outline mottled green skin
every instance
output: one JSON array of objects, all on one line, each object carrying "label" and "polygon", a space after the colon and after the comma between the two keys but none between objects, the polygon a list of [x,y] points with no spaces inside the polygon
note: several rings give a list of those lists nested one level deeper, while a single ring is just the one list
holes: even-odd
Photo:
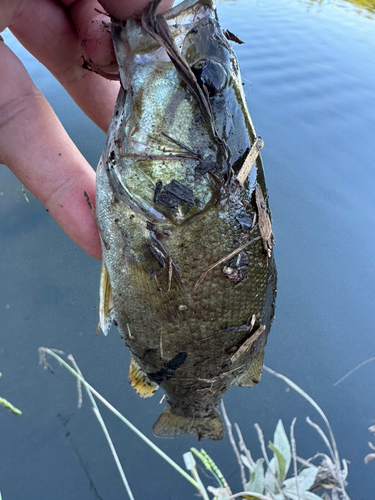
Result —
[{"label": "mottled green skin", "polygon": [[[134,21],[123,27],[119,22],[113,32],[117,57],[122,70],[122,83],[127,92],[120,92],[111,124],[106,147],[97,171],[97,215],[104,242],[103,256],[110,278],[117,324],[128,348],[146,373],[155,374],[179,353],[187,353],[186,361],[175,370],[172,377],[161,382],[173,413],[187,417],[210,416],[226,390],[250,365],[264,347],[273,317],[276,288],[276,272],[273,257],[267,258],[261,239],[243,251],[248,258],[247,278],[241,282],[230,282],[223,271],[224,263],[211,270],[194,292],[194,287],[203,270],[260,233],[258,227],[243,229],[237,219],[241,210],[252,218],[256,212],[253,187],[259,182],[266,197],[262,166],[259,158],[242,190],[232,179],[226,190],[208,173],[196,179],[194,170],[200,162],[196,160],[140,160],[119,156],[119,151],[128,154],[164,155],[169,153],[188,154],[160,133],[165,132],[202,156],[210,155],[225,170],[218,147],[201,115],[197,102],[187,95],[186,86],[163,50],[137,55],[134,51],[147,51],[147,47],[130,47],[133,31],[139,29]],[[226,79],[218,94],[209,100],[215,111],[215,121],[219,136],[225,139],[231,152],[230,162],[235,174],[240,169],[255,135],[245,102],[236,58],[216,19],[216,12],[200,4],[194,13],[204,19],[197,24],[197,30],[184,35],[177,41],[190,66],[200,59],[212,58],[223,66]],[[161,180],[164,186],[174,179],[194,191],[195,206],[189,209],[183,204],[179,215],[169,213],[165,207],[153,202],[156,183]],[[173,269],[171,285],[169,291],[169,260],[162,268],[149,247],[152,237],[147,220],[153,224],[152,230],[172,260],[179,275]],[[232,364],[228,360],[260,324],[267,328],[254,344]],[[121,182],[128,192],[129,204],[122,201],[111,181],[113,161],[121,175]],[[252,332],[227,330],[228,327],[242,326],[256,314],[256,324]],[[223,184],[226,175],[219,170],[216,174]],[[195,24],[190,14],[190,29]],[[156,280],[152,275],[151,268],[157,272]],[[155,48],[155,43],[149,39],[149,46]],[[248,203],[246,211],[240,202]]]}]

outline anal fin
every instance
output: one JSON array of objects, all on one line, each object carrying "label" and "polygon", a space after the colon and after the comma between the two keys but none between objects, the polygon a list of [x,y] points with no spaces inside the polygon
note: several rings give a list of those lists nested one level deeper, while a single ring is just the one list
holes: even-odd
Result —
[{"label": "anal fin", "polygon": [[252,363],[244,374],[243,374],[235,381],[233,385],[244,387],[252,387],[260,382],[262,373],[264,356],[264,347],[259,354]]},{"label": "anal fin", "polygon": [[140,397],[144,398],[151,397],[158,388],[159,386],[154,382],[149,379],[147,375],[133,358],[131,358],[129,373],[129,377],[131,385],[135,391]]},{"label": "anal fin", "polygon": [[220,440],[224,437],[225,431],[221,417],[217,409],[212,415],[205,417],[193,418],[185,417],[174,414],[168,405],[163,411],[153,426],[153,431],[154,435],[164,438],[175,438],[186,434],[189,435],[196,435],[200,441],[201,438],[216,440]]},{"label": "anal fin", "polygon": [[104,263],[102,260],[102,266],[100,280],[100,289],[99,293],[100,297],[99,312],[99,325],[104,334],[107,335],[114,319],[114,315],[112,295],[110,282],[108,272]]}]

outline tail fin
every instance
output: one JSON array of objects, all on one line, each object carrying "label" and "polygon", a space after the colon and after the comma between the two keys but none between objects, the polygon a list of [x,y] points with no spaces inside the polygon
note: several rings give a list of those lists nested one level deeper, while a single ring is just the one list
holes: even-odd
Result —
[{"label": "tail fin", "polygon": [[205,438],[205,439],[220,440],[224,437],[225,432],[221,416],[217,410],[210,416],[198,418],[191,418],[179,416],[174,414],[168,405],[163,411],[153,426],[153,431],[154,435],[164,438],[174,438],[185,434],[192,435],[197,435],[198,439]]}]

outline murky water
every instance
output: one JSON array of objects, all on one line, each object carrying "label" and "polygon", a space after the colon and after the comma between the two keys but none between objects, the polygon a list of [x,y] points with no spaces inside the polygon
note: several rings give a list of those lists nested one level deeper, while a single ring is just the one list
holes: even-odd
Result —
[{"label": "murky water", "polygon": [[[358,364],[375,355],[374,330],[375,164],[374,142],[375,118],[375,24],[373,2],[282,0],[241,0],[220,2],[217,8],[223,25],[247,43],[236,48],[242,70],[249,107],[257,132],[266,140],[263,155],[274,224],[279,281],[276,319],[266,348],[266,364],[296,381],[322,406],[332,424],[342,457],[350,460],[348,492],[353,499],[373,499],[375,488],[374,463],[364,464],[370,437],[367,427],[375,423],[374,364],[368,364],[339,385],[333,383]],[[162,409],[159,394],[150,400],[140,400],[131,390],[127,378],[129,357],[115,329],[108,338],[96,337],[99,265],[71,243],[32,196],[26,203],[19,183],[5,167],[0,168],[0,323],[1,327],[0,354],[0,396],[6,397],[24,412],[19,418],[0,408],[0,488],[5,500],[119,499],[126,496],[101,431],[88,402],[78,411],[75,380],[57,365],[53,376],[38,366],[38,347],[44,345],[73,353],[86,378],[150,438],[152,425]],[[280,417],[287,428],[297,415],[296,435],[298,455],[306,458],[326,449],[319,436],[305,422],[306,415],[321,423],[315,411],[299,395],[288,391],[283,383],[266,372],[259,387],[251,389],[232,388],[224,398],[231,421],[237,421],[255,458],[261,457],[253,424],[258,421],[269,440]],[[194,489],[107,412],[103,411],[136,499],[193,499]],[[95,167],[104,143],[104,135],[89,122],[49,74],[5,32],[5,39],[20,57],[84,155]],[[234,491],[240,489],[238,466],[227,439],[218,443],[200,442],[218,464]],[[182,454],[197,443],[192,437],[157,443],[182,465]]]}]

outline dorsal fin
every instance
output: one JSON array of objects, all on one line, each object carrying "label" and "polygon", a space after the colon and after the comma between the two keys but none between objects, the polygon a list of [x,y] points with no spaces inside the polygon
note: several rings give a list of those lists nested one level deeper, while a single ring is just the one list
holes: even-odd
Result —
[{"label": "dorsal fin", "polygon": [[251,387],[259,383],[261,378],[263,366],[264,352],[264,347],[257,357],[250,366],[247,371],[236,380],[233,385],[244,387]]},{"label": "dorsal fin", "polygon": [[168,405],[163,411],[153,426],[153,431],[154,435],[164,438],[175,438],[186,434],[191,435],[196,435],[200,441],[201,438],[216,440],[220,440],[224,437],[225,431],[221,417],[217,409],[211,416],[196,418],[190,418],[181,416],[174,414]]}]

